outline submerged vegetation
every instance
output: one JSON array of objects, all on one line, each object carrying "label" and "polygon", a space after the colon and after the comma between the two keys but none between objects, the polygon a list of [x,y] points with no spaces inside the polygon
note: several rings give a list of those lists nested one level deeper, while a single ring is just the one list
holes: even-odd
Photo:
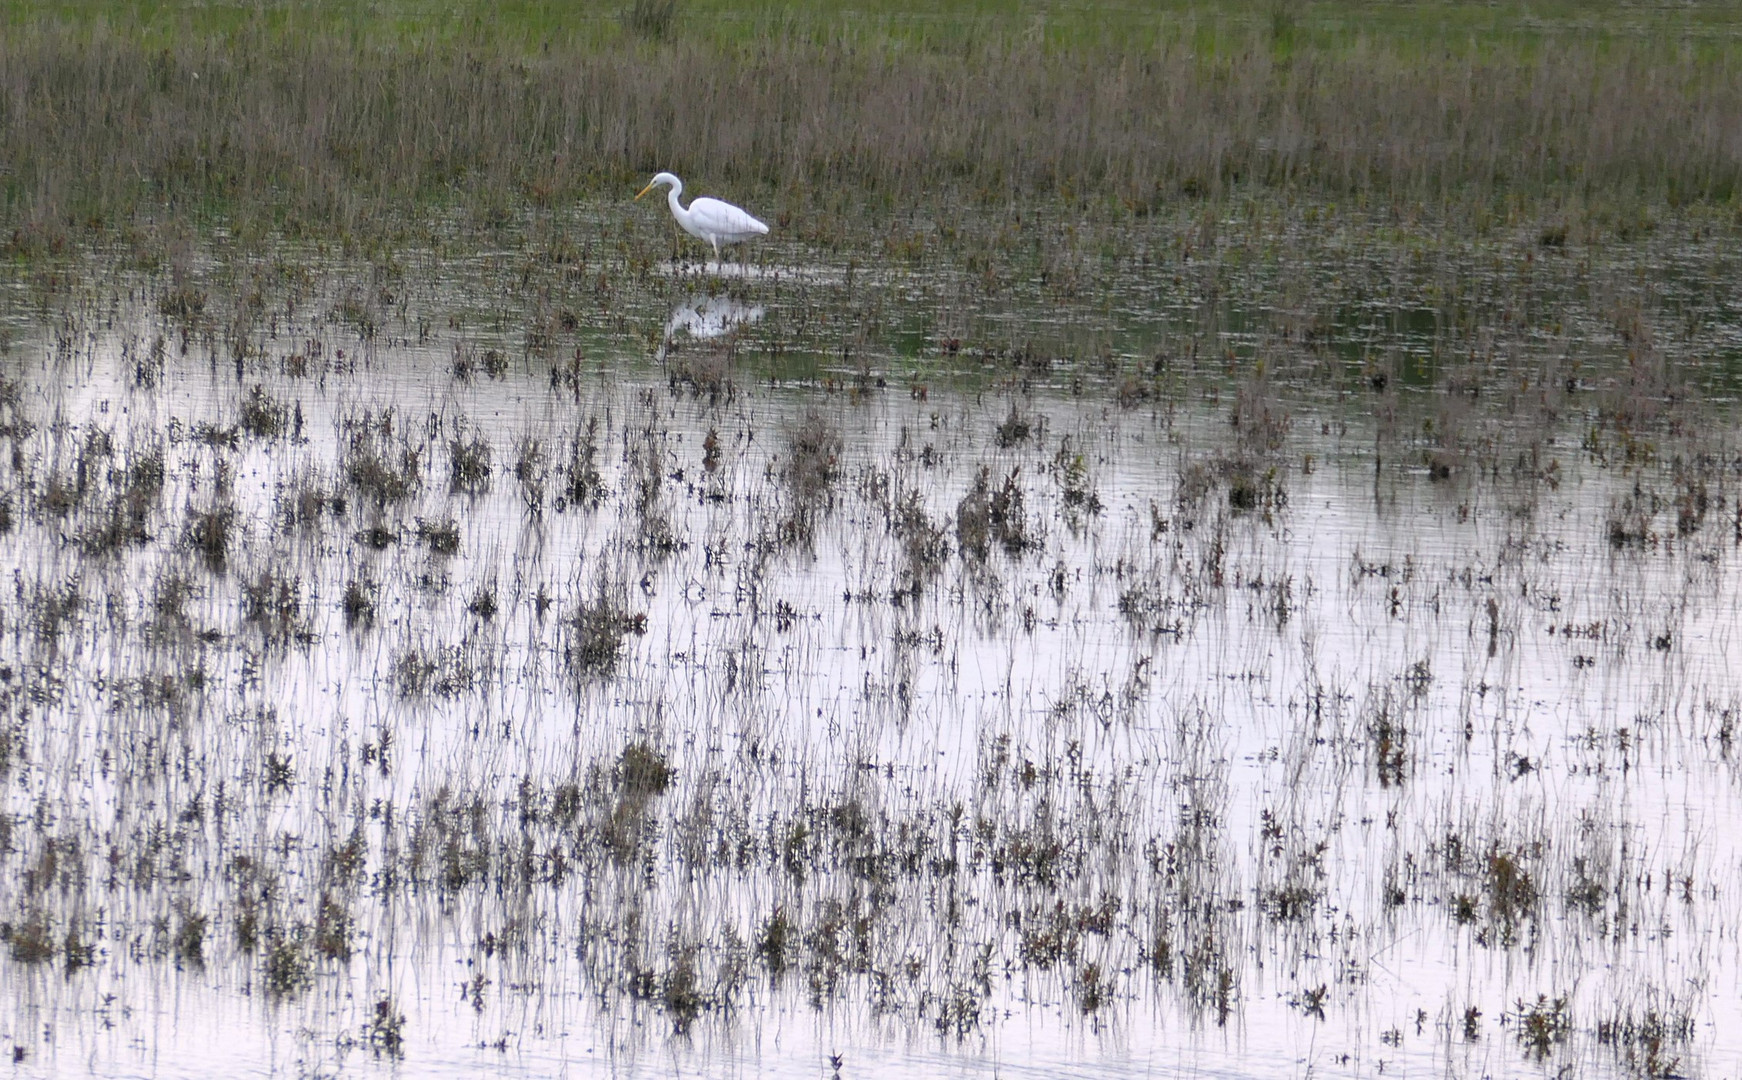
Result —
[{"label": "submerged vegetation", "polygon": [[[1316,1074],[1702,1076],[1736,1055],[1727,945],[1738,934],[1735,629],[1742,456],[1731,435],[1742,377],[1735,18],[1713,7],[1584,9],[1281,3],[1111,12],[869,7],[854,17],[641,0],[592,19],[530,4],[425,23],[347,4],[178,10],[0,2],[5,260],[0,293],[0,865],[0,1028],[22,1066],[340,1072],[501,1068],[552,1075],[584,1059],[660,1076],[680,1061],[786,1061],[836,1074],[1008,1057],[1151,1072],[1186,1048],[1208,1072],[1307,1067]],[[740,265],[703,264],[617,187],[658,165],[733,185],[780,224]]]}]

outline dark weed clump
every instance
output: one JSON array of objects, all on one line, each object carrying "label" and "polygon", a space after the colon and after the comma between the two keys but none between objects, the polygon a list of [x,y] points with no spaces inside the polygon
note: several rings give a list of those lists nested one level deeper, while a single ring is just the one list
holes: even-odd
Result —
[{"label": "dark weed clump", "polygon": [[350,961],[353,950],[353,921],[351,913],[345,905],[332,894],[322,893],[318,903],[316,921],[311,940],[315,952],[324,959],[344,963]]},{"label": "dark weed clump", "polygon": [[1408,733],[1404,724],[1401,705],[1388,694],[1379,696],[1370,708],[1367,726],[1375,772],[1382,787],[1401,786],[1407,776],[1408,755],[1406,742]]},{"label": "dark weed clump", "polygon": [[772,979],[778,982],[793,963],[793,956],[799,946],[799,929],[788,917],[784,907],[777,906],[767,920],[763,922],[755,937],[754,946],[756,956],[763,963]]},{"label": "dark weed clump", "polygon": [[1286,507],[1288,495],[1279,472],[1274,465],[1261,470],[1250,461],[1236,459],[1225,463],[1223,467],[1227,486],[1227,500],[1230,508],[1240,513],[1255,512],[1270,515]]},{"label": "dark weed clump", "polygon": [[185,542],[213,573],[222,573],[226,569],[232,544],[232,537],[238,518],[235,508],[228,505],[222,505],[203,511],[191,511],[183,534]]},{"label": "dark weed clump", "polygon": [[1657,992],[1656,988],[1647,987],[1643,1004],[1637,1003],[1631,1008],[1617,1008],[1614,1013],[1598,1022],[1596,1031],[1598,1043],[1609,1048],[1629,1073],[1652,1080],[1667,1080],[1684,1075],[1683,1062],[1691,1053],[1697,1027],[1693,1002]]},{"label": "dark weed clump", "polygon": [[542,515],[545,505],[546,487],[549,471],[544,445],[539,439],[524,436],[516,442],[514,474],[522,503],[528,513],[536,517]]},{"label": "dark weed clump", "polygon": [[264,966],[264,982],[269,995],[274,998],[286,998],[300,993],[313,983],[313,969],[302,935],[300,932],[293,934],[281,934],[268,950]]},{"label": "dark weed clump", "polygon": [[1093,517],[1099,515],[1103,508],[1089,466],[1089,460],[1085,454],[1072,449],[1072,440],[1068,436],[1061,440],[1059,448],[1051,463],[1051,469],[1058,483],[1066,520],[1074,532],[1084,528],[1084,516]]},{"label": "dark weed clump", "polygon": [[206,916],[195,911],[185,910],[179,916],[179,922],[173,939],[173,953],[178,964],[197,969],[205,965],[205,944],[209,921]]},{"label": "dark weed clump", "polygon": [[901,543],[902,564],[899,590],[917,598],[932,579],[940,572],[949,556],[949,546],[944,526],[934,522],[926,511],[918,490],[911,490],[896,508],[894,530]]},{"label": "dark weed clump", "polygon": [[265,570],[246,581],[241,586],[242,622],[258,632],[266,644],[278,646],[294,643],[306,645],[312,643],[313,637],[305,622],[302,581],[284,577],[272,570]]},{"label": "dark weed clump", "polygon": [[1007,418],[995,427],[995,442],[1000,449],[1007,449],[1027,443],[1033,430],[1028,418],[1019,412],[1016,405],[1012,403]]},{"label": "dark weed clump", "polygon": [[351,426],[342,467],[344,478],[358,496],[379,507],[403,501],[420,489],[422,475],[422,452],[394,438],[393,414],[389,411],[377,418],[366,416]]},{"label": "dark weed clump", "polygon": [[58,950],[47,917],[37,912],[28,917],[20,924],[0,923],[0,940],[5,940],[11,959],[24,964],[34,965],[45,963],[53,959]]},{"label": "dark weed clump", "polygon": [[486,492],[490,486],[492,467],[492,449],[488,442],[480,436],[470,440],[454,439],[449,443],[450,473],[449,491],[456,493],[464,493],[475,496]]},{"label": "dark weed clump", "polygon": [[384,997],[376,1001],[372,1014],[363,1026],[363,1040],[375,1055],[398,1059],[404,1057],[404,1031],[406,1023],[406,1016],[397,1009],[391,997]]},{"label": "dark weed clump", "polygon": [[664,972],[644,968],[633,970],[625,983],[630,998],[650,1003],[669,1019],[674,1033],[681,1035],[688,1031],[701,1013],[716,1008],[719,1003],[717,996],[706,991],[702,984],[697,959],[697,948],[692,946],[675,949]]},{"label": "dark weed clump", "polygon": [[466,610],[479,619],[487,622],[495,618],[498,612],[497,591],[494,582],[487,582],[479,587],[467,602]]},{"label": "dark weed clump", "polygon": [[786,457],[781,467],[781,474],[793,502],[796,515],[810,515],[827,501],[838,474],[843,442],[839,428],[814,409],[808,411],[798,425],[788,433]]},{"label": "dark weed clump", "polygon": [[372,551],[381,552],[400,542],[399,532],[385,524],[377,522],[366,526],[353,534],[353,539]]},{"label": "dark weed clump", "polygon": [[330,490],[319,476],[304,474],[286,489],[278,492],[275,505],[275,518],[281,532],[288,534],[300,533],[309,534],[318,533],[324,519],[341,517],[349,510],[346,499]]},{"label": "dark weed clump", "polygon": [[580,603],[569,617],[563,620],[563,656],[570,672],[584,682],[610,678],[616,675],[626,637],[645,634],[647,627],[646,614],[631,613],[622,602],[610,597],[602,590],[593,600]]},{"label": "dark weed clump", "polygon": [[[96,509],[94,517],[80,533],[78,542],[85,552],[94,556],[113,555],[129,547],[149,544],[152,538],[149,527],[165,484],[165,467],[162,448],[154,447],[136,455],[120,470],[108,470],[108,481],[112,488],[108,497]],[[9,507],[0,525],[10,526]],[[8,530],[0,527],[0,535]]]},{"label": "dark weed clump", "polygon": [[249,390],[241,405],[240,426],[243,432],[252,437],[269,439],[278,437],[285,429],[289,410],[280,402],[271,397],[262,386],[256,385]]},{"label": "dark weed clump", "polygon": [[[596,509],[607,495],[604,479],[599,467],[599,424],[596,417],[590,417],[584,430],[571,441],[568,463],[562,469],[562,500],[565,506],[588,510]],[[564,508],[559,505],[559,512]]]},{"label": "dark weed clump", "polygon": [[389,669],[390,680],[402,697],[409,699],[430,697],[446,700],[453,700],[473,693],[489,673],[475,650],[463,644],[450,646],[407,648],[396,655]]},{"label": "dark weed clump", "polygon": [[1517,1038],[1535,1061],[1542,1062],[1561,1044],[1565,1042],[1572,1030],[1572,1020],[1569,1011],[1569,997],[1558,996],[1551,999],[1546,995],[1539,994],[1534,1002],[1517,1001],[1513,1017],[1517,1030]]},{"label": "dark weed clump", "polygon": [[1636,483],[1632,490],[1611,507],[1607,520],[1607,537],[1610,547],[1618,551],[1629,549],[1646,549],[1657,538],[1652,525],[1660,502],[1655,494],[1644,490]]},{"label": "dark weed clump", "polygon": [[451,555],[459,551],[461,540],[461,535],[458,523],[451,519],[440,521],[429,521],[419,518],[416,522],[416,534],[419,541],[428,547],[431,552],[440,555]]},{"label": "dark weed clump", "polygon": [[989,466],[981,466],[975,477],[974,486],[958,504],[956,514],[957,541],[963,553],[983,560],[987,555],[991,544],[995,542],[1010,556],[1019,556],[1035,543],[1029,533],[1024,493],[1020,485],[1020,467],[1013,469],[996,489],[992,485]]},{"label": "dark weed clump", "polygon": [[1495,917],[1508,924],[1534,915],[1539,895],[1536,879],[1526,865],[1527,855],[1523,852],[1497,849],[1490,853],[1487,862],[1487,884],[1491,909]]},{"label": "dark weed clump", "polygon": [[622,791],[631,798],[645,799],[665,794],[676,778],[676,773],[662,753],[650,743],[639,741],[627,745],[619,756],[614,771],[614,776]]}]

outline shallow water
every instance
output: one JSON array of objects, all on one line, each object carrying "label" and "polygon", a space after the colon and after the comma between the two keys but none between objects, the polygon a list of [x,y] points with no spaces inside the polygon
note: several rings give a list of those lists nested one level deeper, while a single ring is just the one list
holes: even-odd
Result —
[{"label": "shallow water", "polygon": [[[1665,434],[1637,461],[1593,433],[1618,370],[1600,354],[1557,359],[1554,408],[1510,387],[1583,339],[1566,330],[1533,353],[1525,329],[1472,369],[1484,380],[1466,419],[1445,389],[1450,323],[1394,297],[1338,314],[1330,360],[1281,332],[1300,304],[1230,305],[1156,278],[1056,304],[1037,282],[998,290],[959,310],[968,274],[781,263],[777,247],[738,285],[678,265],[558,264],[559,278],[601,296],[592,306],[524,274],[512,249],[389,272],[331,265],[234,329],[167,312],[162,281],[114,279],[51,311],[11,294],[5,564],[6,837],[0,1026],[29,1074],[167,1075],[499,1072],[508,1075],[1448,1075],[1726,1073],[1737,1056],[1735,771],[1736,457],[1720,427]],[[134,536],[100,542],[139,464],[157,448],[163,471]],[[574,618],[603,604],[620,615],[609,660],[590,652]],[[1257,297],[1267,276],[1224,256],[1199,279]],[[1714,303],[1684,347],[1715,357],[1734,314]],[[370,454],[392,467],[410,453],[419,475],[400,492],[356,471]],[[676,770],[652,792],[624,780],[638,746]],[[1431,266],[1422,278],[1517,272],[1473,256]],[[1384,275],[1373,252],[1330,263],[1343,281]],[[221,561],[201,539],[202,514],[231,513]],[[596,483],[571,487],[591,420]],[[482,440],[489,467],[462,477],[454,453]],[[1420,417],[1468,425],[1457,441],[1419,435]],[[184,946],[189,916],[207,919],[198,957]],[[1206,343],[1188,379],[1184,340]]]}]

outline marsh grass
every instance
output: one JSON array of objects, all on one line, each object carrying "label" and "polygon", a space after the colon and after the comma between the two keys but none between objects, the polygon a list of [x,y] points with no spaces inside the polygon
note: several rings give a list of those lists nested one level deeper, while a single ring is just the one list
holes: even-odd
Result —
[{"label": "marsh grass", "polygon": [[671,36],[677,20],[678,10],[678,0],[633,0],[622,16],[626,29],[633,34],[654,41],[661,41]]},{"label": "marsh grass", "polygon": [[[509,37],[456,43],[393,30],[281,25],[262,17],[148,46],[122,24],[89,23],[51,6],[24,13],[0,44],[7,108],[0,131],[9,158],[2,203],[13,254],[47,253],[90,225],[121,229],[136,219],[229,217],[249,230],[357,234],[404,227],[410,205],[458,199],[488,221],[522,201],[548,208],[597,191],[617,192],[656,166],[738,189],[780,190],[781,212],[827,210],[839,186],[897,200],[940,189],[994,201],[1040,193],[1121,205],[1140,215],[1174,200],[1262,188],[1399,202],[1569,198],[1606,203],[1728,201],[1737,194],[1742,148],[1729,118],[1742,111],[1742,79],[1733,47],[1669,21],[1627,35],[1599,36],[1570,24],[1545,48],[1525,20],[1499,19],[1476,40],[1441,49],[1421,34],[1305,35],[1282,23],[1218,23],[1207,37],[1160,15],[1129,33],[1047,42],[1009,24],[963,16],[957,42],[916,47],[890,35],[771,28],[753,43],[671,32],[683,20],[670,3],[636,2],[625,22],[647,43],[633,49],[585,37],[548,37],[529,49]],[[197,323],[206,298],[189,288],[164,295],[164,314]],[[358,302],[351,317],[378,322],[372,302]]]}]

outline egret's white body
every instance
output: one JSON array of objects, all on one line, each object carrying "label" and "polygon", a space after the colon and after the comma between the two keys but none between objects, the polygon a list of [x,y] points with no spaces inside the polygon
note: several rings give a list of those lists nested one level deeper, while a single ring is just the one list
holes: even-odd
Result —
[{"label": "egret's white body", "polygon": [[661,184],[669,185],[668,204],[677,223],[688,233],[713,245],[718,260],[720,244],[738,242],[768,233],[768,226],[739,207],[720,200],[704,197],[693,199],[688,209],[678,201],[684,185],[678,177],[668,172],[659,172],[636,197],[638,199]]}]

